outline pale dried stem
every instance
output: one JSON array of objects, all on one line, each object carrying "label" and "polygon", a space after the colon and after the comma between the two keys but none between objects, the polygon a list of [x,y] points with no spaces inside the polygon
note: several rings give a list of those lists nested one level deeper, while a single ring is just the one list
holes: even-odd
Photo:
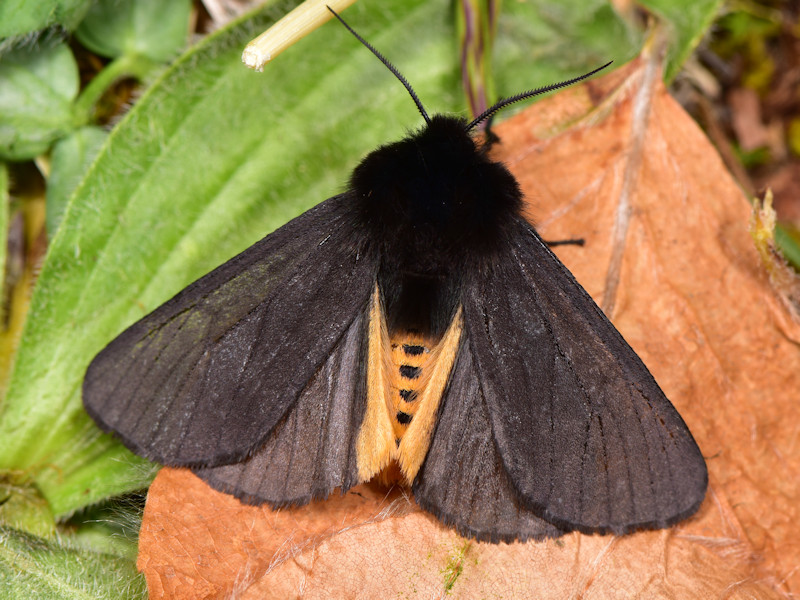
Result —
[{"label": "pale dried stem", "polygon": [[258,71],[262,70],[265,63],[275,58],[278,54],[303,37],[332,18],[332,13],[328,10],[328,6],[339,13],[352,4],[356,0],[306,0],[266,31],[250,42],[243,52],[242,61],[249,67]]},{"label": "pale dried stem", "polygon": [[624,255],[632,210],[631,197],[635,191],[641,167],[645,141],[655,85],[662,73],[663,43],[653,43],[654,34],[642,53],[647,56],[640,85],[634,97],[629,143],[630,150],[624,172],[622,185],[617,206],[612,237],[612,253],[606,277],[601,308],[610,319],[615,307],[621,274],[622,260]]}]

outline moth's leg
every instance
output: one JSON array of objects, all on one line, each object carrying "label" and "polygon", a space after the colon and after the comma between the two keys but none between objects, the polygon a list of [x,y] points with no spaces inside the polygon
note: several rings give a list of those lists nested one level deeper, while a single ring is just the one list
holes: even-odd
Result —
[{"label": "moth's leg", "polygon": [[485,121],[485,125],[483,129],[484,140],[483,141],[483,146],[487,152],[491,150],[493,146],[501,141],[499,136],[491,129],[495,114],[491,114]]},{"label": "moth's leg", "polygon": [[[493,114],[486,119],[483,133],[484,137],[483,144],[484,149],[489,152],[493,146],[501,141],[499,136],[492,131],[492,125],[495,115]],[[553,247],[563,245],[572,245],[583,246],[586,241],[582,238],[570,238],[572,239],[550,241],[544,240],[549,247]]]},{"label": "moth's leg", "polygon": [[558,240],[553,241],[543,240],[549,247],[564,245],[571,245],[584,246],[586,241],[582,238],[570,238],[572,239]]}]

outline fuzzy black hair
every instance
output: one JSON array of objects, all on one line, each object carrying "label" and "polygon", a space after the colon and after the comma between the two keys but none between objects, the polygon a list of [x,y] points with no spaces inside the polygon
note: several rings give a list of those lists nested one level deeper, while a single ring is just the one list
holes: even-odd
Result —
[{"label": "fuzzy black hair", "polygon": [[483,148],[467,133],[465,120],[437,114],[419,131],[398,142],[383,146],[368,155],[352,173],[351,184],[365,226],[372,230],[375,239],[383,240],[385,254],[402,257],[402,268],[407,271],[434,276],[441,270],[491,252],[506,231],[513,216],[519,213],[522,203],[522,195],[516,180],[503,165],[490,159]]},{"label": "fuzzy black hair", "polygon": [[[437,114],[420,130],[400,141],[379,148],[367,156],[354,171],[350,183],[364,227],[370,230],[370,239],[381,240],[382,264],[380,278],[387,314],[397,316],[400,327],[408,311],[416,313],[419,306],[426,306],[431,315],[430,329],[437,332],[447,323],[458,300],[457,293],[463,273],[471,269],[480,269],[491,262],[500,242],[509,232],[513,218],[521,209],[522,195],[516,180],[503,165],[489,158],[485,147],[478,144],[468,133],[466,120]],[[419,322],[419,315],[414,314],[404,320]]]}]

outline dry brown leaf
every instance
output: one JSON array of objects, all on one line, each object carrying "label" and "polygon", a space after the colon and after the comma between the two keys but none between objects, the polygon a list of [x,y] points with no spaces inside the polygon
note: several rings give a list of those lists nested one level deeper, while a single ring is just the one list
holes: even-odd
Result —
[{"label": "dry brown leaf", "polygon": [[[631,210],[612,320],[642,358],[692,430],[708,462],[711,486],[698,515],[674,528],[619,537],[571,534],[554,541],[494,545],[461,539],[398,493],[390,497],[369,485],[298,509],[276,511],[244,506],[232,497],[213,491],[188,471],[163,469],[150,490],[140,538],[139,566],[147,577],[151,598],[437,598],[449,595],[460,598],[784,598],[800,590],[800,403],[798,397],[800,370],[800,332],[770,288],[748,234],[749,205],[703,134],[640,61],[537,104],[498,128],[502,142],[497,152],[519,179],[528,198],[530,213],[545,239],[586,238],[586,247],[557,247],[561,258],[596,300],[604,293],[620,196],[627,185]],[[633,109],[649,93],[641,84],[653,82],[645,111]]]}]

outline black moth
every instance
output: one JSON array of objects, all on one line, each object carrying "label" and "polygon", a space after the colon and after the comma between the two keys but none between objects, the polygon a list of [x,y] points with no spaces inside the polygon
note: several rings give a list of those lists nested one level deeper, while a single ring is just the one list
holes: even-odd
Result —
[{"label": "black moth", "polygon": [[468,135],[473,126],[511,101],[567,85],[588,75],[500,102],[472,123],[448,116],[428,117],[409,85],[384,58],[353,32],[401,79],[427,122],[419,132],[370,153],[354,171],[348,190],[306,212],[196,282],[117,337],[91,363],[82,386],[85,408],[103,430],[113,432],[134,452],[168,465],[189,467],[212,486],[252,504],[301,505],[378,476],[405,481],[420,506],[466,536],[495,542],[553,537],[572,530],[621,534],[637,529],[666,527],[696,512],[708,485],[704,459],[686,426],[637,355],[520,213],[522,195],[513,176]]}]

